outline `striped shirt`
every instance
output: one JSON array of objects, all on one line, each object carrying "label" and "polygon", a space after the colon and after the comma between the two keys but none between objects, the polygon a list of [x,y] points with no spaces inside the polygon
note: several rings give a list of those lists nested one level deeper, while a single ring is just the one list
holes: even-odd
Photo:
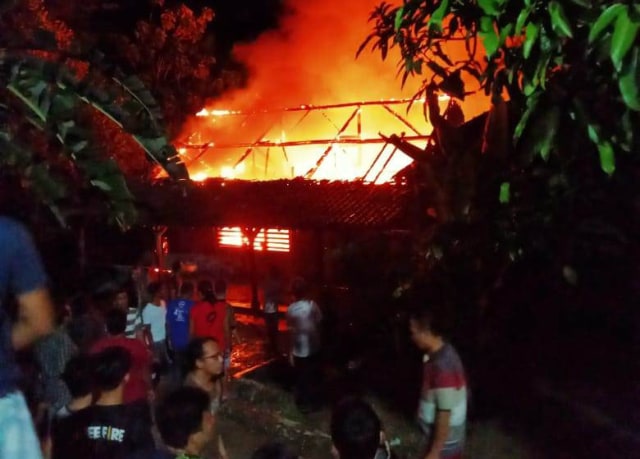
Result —
[{"label": "striped shirt", "polygon": [[449,434],[440,457],[447,457],[458,454],[462,451],[464,443],[467,406],[467,388],[465,372],[460,358],[455,348],[446,342],[442,348],[430,356],[425,356],[423,367],[423,380],[421,394],[418,409],[418,422],[430,441],[432,436],[437,411],[450,411],[450,427]]},{"label": "striped shirt", "polygon": [[136,332],[143,327],[143,322],[141,314],[137,308],[129,308],[127,312],[127,320],[125,332],[126,337],[131,338],[136,338]]}]

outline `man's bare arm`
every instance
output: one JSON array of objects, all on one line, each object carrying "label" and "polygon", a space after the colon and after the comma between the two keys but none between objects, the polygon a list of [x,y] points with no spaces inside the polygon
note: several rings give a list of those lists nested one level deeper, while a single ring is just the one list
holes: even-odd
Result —
[{"label": "man's bare arm", "polygon": [[424,459],[439,458],[442,450],[448,437],[450,428],[449,424],[450,420],[451,412],[438,410],[436,413],[434,428],[433,439],[427,455]]},{"label": "man's bare arm", "polygon": [[53,311],[53,307],[48,289],[42,287],[19,295],[17,296],[18,306],[18,317],[12,328],[12,346],[17,350],[25,348],[41,337],[47,335],[52,331],[54,326]]}]

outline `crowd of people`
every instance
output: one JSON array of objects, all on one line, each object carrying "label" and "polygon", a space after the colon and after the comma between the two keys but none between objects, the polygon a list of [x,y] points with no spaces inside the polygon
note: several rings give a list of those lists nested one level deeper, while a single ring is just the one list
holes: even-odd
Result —
[{"label": "crowd of people", "polygon": [[[217,413],[230,395],[229,367],[236,328],[234,310],[226,300],[227,285],[224,280],[181,281],[178,292],[171,298],[166,284],[159,281],[146,283],[144,302],[133,303],[130,287],[123,285],[90,297],[77,297],[65,302],[52,302],[43,266],[29,233],[20,223],[0,217],[0,302],[0,459],[130,458],[135,459],[230,458],[216,424]],[[467,393],[464,369],[455,348],[443,339],[436,316],[421,309],[411,316],[409,331],[414,344],[424,353],[422,390],[418,406],[418,423],[424,433],[424,452],[420,459],[461,458],[465,441]],[[296,376],[294,400],[302,414],[317,410],[322,406],[321,326],[323,318],[319,305],[309,297],[307,282],[297,277],[290,286],[293,300],[285,313],[290,339],[286,354]],[[333,447],[327,454],[340,459],[384,459],[392,455],[377,413],[361,398],[346,398],[332,408],[330,431]],[[278,356],[278,308],[284,292],[279,274],[273,269],[264,286],[264,308],[269,350]],[[283,459],[299,457],[283,443],[268,443],[254,452],[252,459]],[[18,351],[31,349],[35,364],[30,372],[16,358]]]}]

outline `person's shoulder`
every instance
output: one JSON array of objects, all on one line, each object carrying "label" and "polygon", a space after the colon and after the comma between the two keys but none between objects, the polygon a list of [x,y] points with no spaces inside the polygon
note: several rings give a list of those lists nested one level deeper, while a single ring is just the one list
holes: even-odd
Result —
[{"label": "person's shoulder", "polygon": [[13,236],[17,234],[29,234],[27,229],[22,223],[17,220],[6,216],[0,216],[0,236]]}]

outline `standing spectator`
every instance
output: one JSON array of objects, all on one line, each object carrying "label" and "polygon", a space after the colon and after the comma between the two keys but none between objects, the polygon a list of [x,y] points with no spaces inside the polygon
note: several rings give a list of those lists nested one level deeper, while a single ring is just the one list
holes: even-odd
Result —
[{"label": "standing spectator", "polygon": [[467,393],[465,372],[460,358],[454,347],[443,339],[441,329],[436,316],[428,310],[419,310],[410,315],[410,336],[417,348],[425,353],[423,360],[423,377],[421,393],[418,408],[418,422],[425,436],[425,446],[424,459],[434,459],[438,458],[461,459],[464,447],[467,404]]},{"label": "standing spectator", "polygon": [[227,306],[225,301],[220,301],[215,294],[211,282],[206,280],[198,283],[198,290],[200,301],[195,304],[191,310],[190,319],[190,338],[202,338],[207,337],[214,338],[224,353],[230,333],[229,324],[227,317]]},{"label": "standing spectator", "polygon": [[123,311],[126,313],[126,324],[125,335],[129,338],[136,338],[143,339],[144,328],[145,329],[142,318],[141,310],[136,307],[132,307],[130,303],[130,296],[127,288],[122,287],[115,291],[113,306],[114,307]]},{"label": "standing spectator", "polygon": [[71,358],[67,363],[61,376],[64,383],[68,389],[71,399],[69,403],[58,410],[54,416],[57,419],[63,419],[78,411],[87,407],[91,404],[93,396],[93,381],[91,364],[91,360],[86,354],[80,354]]},{"label": "standing spectator", "polygon": [[264,296],[264,312],[266,333],[269,352],[275,357],[279,354],[278,349],[278,306],[282,299],[284,290],[281,275],[277,267],[271,266],[269,270],[268,275],[263,288]]},{"label": "standing spectator", "polygon": [[70,301],[71,317],[67,324],[67,332],[78,349],[83,350],[90,348],[93,344],[106,335],[106,332],[103,315],[94,307],[94,302],[88,300],[87,295],[79,294]]},{"label": "standing spectator", "polygon": [[[37,251],[29,234],[22,225],[8,218],[0,217],[0,414],[0,459],[39,459],[41,455],[38,439],[35,432],[32,420],[23,396],[18,388],[19,370],[15,361],[14,351],[27,348],[38,339],[50,333],[53,328],[53,310],[47,286],[47,278]],[[5,299],[10,295],[17,301],[17,313],[14,320],[10,317]]]},{"label": "standing spectator", "polygon": [[[191,387],[185,387],[177,390],[167,396],[157,409],[156,416],[158,429],[165,444],[170,448],[176,459],[185,458],[198,459],[212,457],[205,454],[206,448],[214,440],[215,424],[215,418],[208,409],[209,399],[206,393],[200,389]],[[217,456],[221,459],[228,459],[223,445],[220,440]]]},{"label": "standing spectator", "polygon": [[77,353],[76,345],[72,341],[67,332],[64,322],[65,314],[65,310],[61,305],[56,308],[57,328],[50,334],[35,344],[34,348],[34,352],[40,368],[41,386],[41,400],[48,409],[51,414],[56,412],[71,400],[71,396],[66,386],[62,380],[61,376],[67,363],[71,357]]},{"label": "standing spectator", "polygon": [[197,387],[203,390],[209,394],[211,401],[210,410],[214,415],[221,403],[222,395],[222,386],[221,382],[223,371],[223,355],[221,350],[216,341],[212,338],[195,338],[188,344],[185,354],[186,366],[187,374],[185,378],[185,385]]},{"label": "standing spectator", "polygon": [[295,399],[296,404],[301,412],[308,412],[319,408],[320,400],[318,387],[321,383],[320,354],[321,345],[320,340],[320,327],[322,319],[322,314],[317,304],[312,300],[308,298],[308,289],[306,281],[300,277],[293,281],[292,290],[295,301],[287,308],[287,322],[291,337],[291,348],[289,356],[290,363],[294,368],[296,376]]},{"label": "standing spectator", "polygon": [[126,323],[126,314],[123,310],[115,308],[107,312],[105,318],[107,329],[109,335],[96,343],[91,349],[91,353],[95,355],[108,348],[118,346],[125,349],[131,356],[131,364],[127,381],[124,387],[123,400],[125,404],[137,404],[148,417],[150,410],[148,403],[151,390],[151,369],[152,357],[147,347],[139,340],[135,338],[129,338],[125,335]]},{"label": "standing spectator", "polygon": [[166,339],[166,315],[165,290],[164,285],[160,282],[151,282],[147,289],[150,299],[149,303],[146,304],[142,311],[142,315],[143,323],[149,327],[153,344],[153,349],[154,361],[158,366],[162,372],[166,369],[168,361]]},{"label": "standing spectator", "polygon": [[94,356],[94,381],[99,394],[95,404],[76,413],[65,420],[66,428],[57,430],[58,435],[54,438],[54,450],[56,454],[53,459],[76,457],[99,459],[124,459],[137,454],[142,458],[146,454],[152,454],[155,448],[151,432],[151,424],[140,419],[138,411],[124,404],[124,388],[129,377],[128,373],[131,366],[131,357],[127,350],[118,346],[107,348]]},{"label": "standing spectator", "polygon": [[214,285],[214,291],[217,302],[223,302],[225,306],[224,339],[223,367],[227,381],[230,376],[229,370],[231,365],[232,346],[237,324],[236,323],[235,314],[230,303],[226,301],[227,295],[227,285],[225,281],[219,278]]},{"label": "standing spectator", "polygon": [[93,385],[91,359],[83,353],[70,359],[65,368],[62,377],[71,395],[71,401],[55,413],[54,418],[51,423],[52,449],[52,457],[61,457],[61,450],[64,446],[65,433],[69,427],[73,425],[69,420],[72,414],[76,413],[90,406],[93,400]]},{"label": "standing spectator", "polygon": [[190,282],[183,282],[180,288],[180,296],[170,301],[167,307],[167,327],[170,346],[173,352],[174,376],[177,381],[182,380],[182,370],[184,366],[184,353],[189,341],[189,315],[194,303],[192,298],[194,293],[194,285]]}]

